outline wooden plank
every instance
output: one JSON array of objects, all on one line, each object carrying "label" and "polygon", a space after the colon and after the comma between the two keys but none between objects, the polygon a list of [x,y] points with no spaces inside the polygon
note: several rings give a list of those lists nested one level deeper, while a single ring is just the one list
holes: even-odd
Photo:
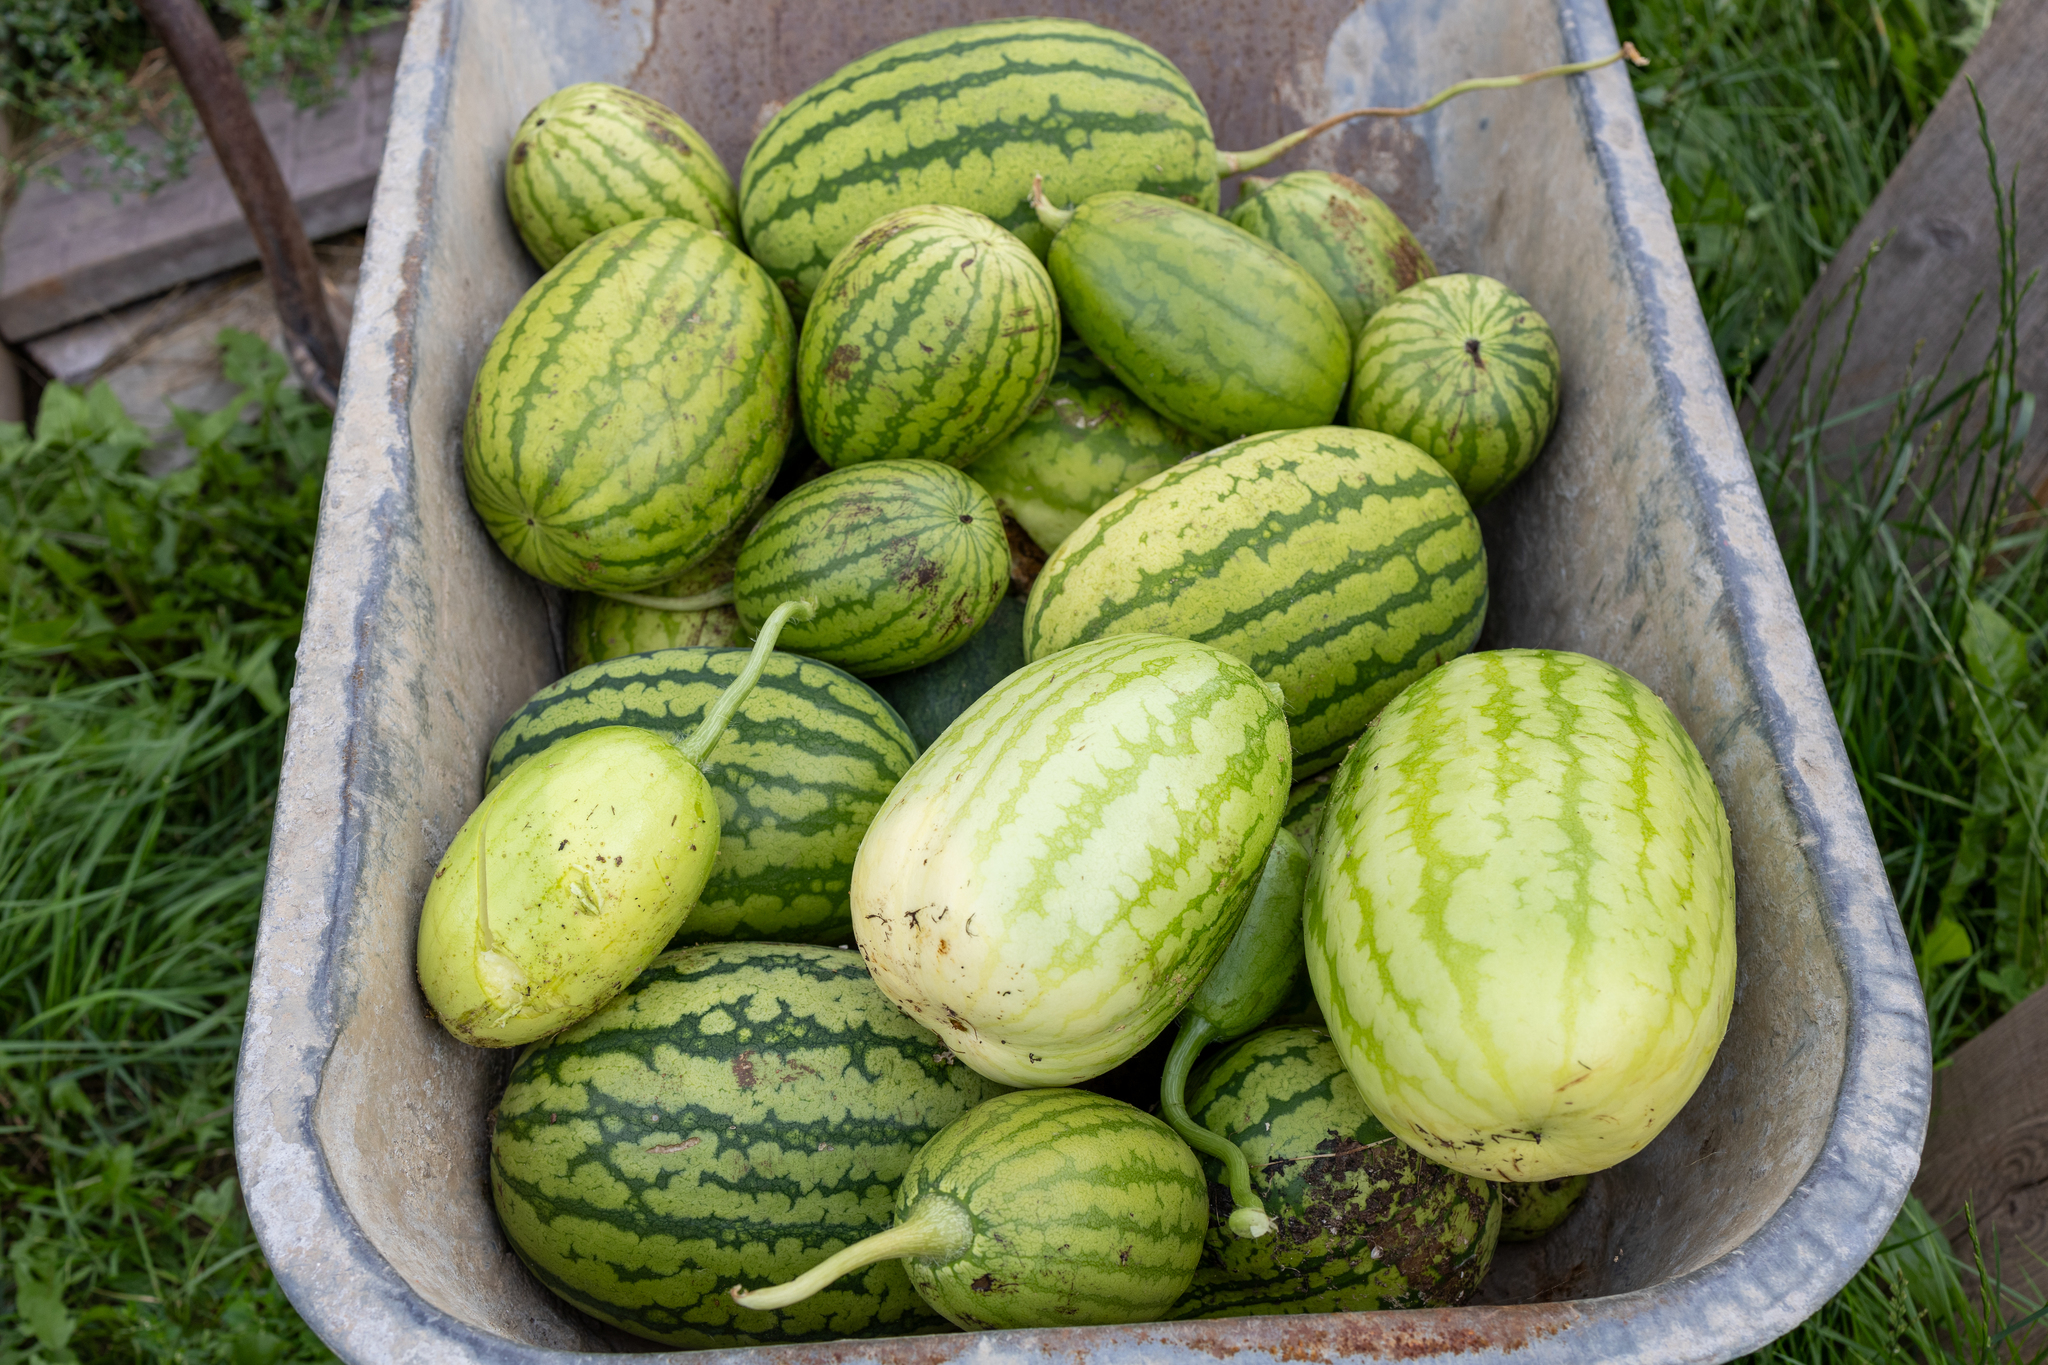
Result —
[{"label": "wooden plank", "polygon": [[[1841,414],[1901,389],[1916,342],[1924,347],[1917,373],[1927,375],[1954,337],[1963,334],[1949,376],[1973,375],[1989,354],[1998,319],[1998,236],[1975,108],[1966,79],[1974,81],[1985,107],[2003,182],[2018,176],[2017,246],[2020,277],[2042,272],[2020,315],[2019,384],[2039,397],[2042,405],[2022,455],[2022,486],[2048,499],[2048,78],[2048,0],[2005,0],[1985,35],[1858,226],[1813,289],[1782,344],[1759,375],[1758,393],[1786,377],[1765,413],[1768,432],[1789,421],[1804,345],[1823,304],[1847,287],[1871,244],[1891,236],[1872,264],[1833,410]],[[1890,414],[1880,411],[1831,433],[1824,448],[1838,454],[1879,437]],[[1816,336],[1824,359],[1841,353],[1845,317],[1836,316]],[[1965,328],[1965,312],[1978,294],[1985,296]]]},{"label": "wooden plank", "polygon": [[[148,196],[93,190],[67,192],[41,180],[25,186],[0,232],[0,336],[19,342],[258,259],[255,244],[210,147],[200,144],[188,175]],[[266,90],[255,99],[256,112],[311,237],[319,239],[365,225],[382,152],[402,27],[390,24],[367,35],[364,66],[337,99],[323,109],[298,110],[283,89]],[[84,174],[88,152],[79,152],[59,166],[69,178]],[[153,133],[139,129],[130,136],[143,151],[160,144]]]},{"label": "wooden plank", "polygon": [[[1937,1071],[1929,1132],[1913,1190],[1967,1262],[1972,1255],[1963,1214],[1966,1201],[1974,1210],[1987,1263],[2005,1283],[2019,1287],[2037,1301],[2048,1297],[2048,990],[2040,990],[1957,1051],[1949,1063]],[[2048,1329],[2036,1335],[2048,1345]]]}]

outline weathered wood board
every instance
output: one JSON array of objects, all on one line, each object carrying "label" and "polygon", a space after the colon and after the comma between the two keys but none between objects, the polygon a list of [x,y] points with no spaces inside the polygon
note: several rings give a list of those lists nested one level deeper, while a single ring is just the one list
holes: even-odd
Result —
[{"label": "weathered wood board", "polygon": [[[1815,334],[1822,362],[1841,353],[1846,307],[1813,334],[1822,303],[1842,294],[1872,243],[1889,239],[1871,265],[1861,313],[1843,362],[1833,413],[1841,414],[1900,390],[1916,343],[1924,344],[1917,374],[1925,376],[1960,331],[1950,378],[1974,373],[1989,354],[1998,322],[1999,242],[1971,82],[1983,100],[2003,182],[2018,181],[2017,250],[2020,278],[2038,270],[2041,277],[2020,311],[2018,379],[2044,404],[2022,454],[2021,487],[2048,501],[2048,0],[2005,0],[1986,34],[1866,214],[1814,288],[1779,348],[1758,378],[1761,393],[1783,374],[1787,376],[1765,412],[1766,430],[1778,428],[1791,417],[1791,403],[1804,348],[1797,340]],[[1844,452],[1881,434],[1890,413],[1881,410],[1830,433],[1824,448]],[[1980,293],[1983,298],[1965,327],[1965,314]]]},{"label": "weathered wood board", "polygon": [[[201,145],[186,176],[147,196],[92,190],[68,191],[41,180],[25,185],[0,231],[0,336],[21,342],[257,259],[256,247],[211,148]],[[383,150],[402,27],[389,24],[367,35],[364,66],[334,101],[322,108],[299,110],[281,88],[256,93],[255,111],[311,237],[320,239],[365,225]],[[131,139],[144,151],[156,135],[137,130]],[[86,167],[59,163],[75,179]]]},{"label": "weathered wood board", "polygon": [[[1933,1107],[1921,1167],[1913,1190],[1966,1261],[1972,1256],[1963,1212],[1966,1201],[1974,1210],[1988,1268],[1995,1266],[2000,1279],[2038,1301],[2048,1297],[2048,990],[2040,990],[1960,1049],[1935,1075]],[[2043,1330],[2041,1345],[2048,1345],[2048,1329]]]}]

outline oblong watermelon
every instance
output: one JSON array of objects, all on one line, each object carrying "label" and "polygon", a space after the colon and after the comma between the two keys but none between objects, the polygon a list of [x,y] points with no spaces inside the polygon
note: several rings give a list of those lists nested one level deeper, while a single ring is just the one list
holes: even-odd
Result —
[{"label": "oblong watermelon", "polygon": [[691,948],[659,959],[603,1011],[520,1057],[496,1111],[489,1160],[492,1194],[502,1226],[521,1259],[550,1290],[592,1315],[653,1340],[694,1349],[933,1331],[941,1321],[914,1292],[900,1261],[884,1261],[798,1305],[775,1312],[739,1309],[725,1291],[745,1279],[788,1279],[890,1223],[896,1188],[916,1154],[936,1133],[1001,1090],[961,1065],[881,995],[852,951],[781,944],[730,944]]},{"label": "oblong watermelon", "polygon": [[589,590],[636,591],[673,578],[704,558],[759,504],[775,474],[794,425],[792,382],[794,331],[787,309],[760,269],[722,236],[681,219],[663,218],[609,228],[574,250],[523,296],[487,349],[474,384],[464,431],[464,468],[470,501],[497,543],[516,565],[549,583]]},{"label": "oblong watermelon", "polygon": [[1334,1041],[1367,1103],[1396,1136],[1454,1170],[1524,1184],[1605,1169],[1643,1149],[1670,1122],[1700,1083],[1727,1028],[1736,972],[1734,873],[1727,819],[1711,776],[1689,737],[1655,693],[1611,664],[1564,652],[1511,650],[1468,655],[1429,675],[1392,702],[1338,770],[1322,820],[1304,910],[1309,975]]},{"label": "oblong watermelon", "polygon": [[1266,241],[1302,265],[1315,278],[1336,305],[1354,345],[1366,322],[1400,291],[1437,273],[1433,262],[1407,226],[1381,199],[1355,180],[1328,170],[1300,170],[1270,181],[1248,179],[1244,195],[1228,217],[1232,223]]},{"label": "oblong watermelon", "polygon": [[1396,435],[1426,451],[1449,471],[1475,507],[1494,497],[1532,463],[1546,442],[1559,408],[1561,362],[1552,329],[1526,300],[1495,279],[1459,273],[1425,280],[1393,298],[1377,312],[1359,337],[1347,420],[1351,425]]},{"label": "oblong watermelon", "polygon": [[[851,939],[848,886],[859,843],[874,814],[920,751],[900,719],[869,687],[829,664],[777,652],[768,659],[762,676],[700,768],[717,801],[721,828],[717,861],[677,941],[771,939],[847,944]],[[689,735],[748,660],[748,650],[699,647],[642,653],[580,669],[537,693],[505,723],[491,746],[485,789],[562,738],[604,725],[635,725],[681,737]]]},{"label": "oblong watermelon", "polygon": [[1097,1076],[1138,1052],[1176,1016],[1235,933],[1284,807],[1288,761],[1285,717],[1273,692],[1244,663],[1208,646],[1160,636],[1129,635],[1085,644],[1026,666],[976,701],[912,766],[869,828],[856,862],[852,894],[857,940],[881,988],[971,1065],[1008,1084],[1051,1087]]},{"label": "oblong watermelon", "polygon": [[1046,259],[1066,320],[1099,359],[1148,406],[1208,444],[1256,433],[1324,425],[1334,418],[1350,377],[1351,343],[1341,315],[1314,276],[1271,245],[1209,212],[1153,195],[1118,191],[1084,199],[1059,230]]},{"label": "oblong watermelon", "polygon": [[876,459],[926,459],[965,466],[1028,417],[1052,374],[1060,339],[1058,304],[1044,267],[1018,239],[979,213],[943,205],[923,205],[877,219],[834,259],[805,318],[797,360],[800,408],[808,440],[823,460],[836,468]]},{"label": "oblong watermelon", "polygon": [[1053,551],[1087,516],[1119,493],[1196,451],[1196,440],[1148,408],[1079,342],[1064,347],[1046,388],[1034,408],[1011,434],[979,455],[967,471],[1045,552]]},{"label": "oblong watermelon", "polygon": [[782,602],[800,598],[815,603],[816,613],[807,620],[792,619],[783,629],[780,647],[830,661],[860,676],[878,676],[926,664],[961,646],[980,629],[1008,588],[1011,555],[999,512],[985,490],[950,466],[922,460],[888,460],[850,466],[799,486],[762,518],[740,549],[735,576],[735,609],[750,633]]},{"label": "oblong watermelon", "polygon": [[1135,189],[1180,199],[1212,211],[1218,206],[1217,156],[1208,116],[1183,75],[1157,51],[1121,33],[1072,19],[1002,19],[932,32],[869,53],[793,99],[766,124],[747,155],[740,179],[740,216],[748,247],[801,313],[831,260],[877,217],[919,204],[951,204],[987,215],[1043,257],[1050,238],[1027,201],[1033,174],[1044,174],[1048,193],[1063,204],[1111,189]]},{"label": "oblong watermelon", "polygon": [[1189,1318],[1453,1306],[1470,1298],[1491,1265],[1503,1217],[1500,1189],[1490,1182],[1451,1171],[1395,1140],[1368,1109],[1325,1032],[1306,1028],[1274,1028],[1255,1034],[1211,1054],[1190,1084],[1189,1111],[1196,1121],[1241,1147],[1251,1167],[1254,1188],[1275,1224],[1273,1234],[1254,1240],[1231,1235],[1226,1224],[1232,1205],[1219,1162],[1204,1157],[1213,1207],[1205,1252],[1192,1285],[1171,1316]]},{"label": "oblong watermelon", "polygon": [[738,243],[737,198],[732,180],[714,149],[684,118],[654,99],[609,83],[589,82],[566,87],[536,104],[515,131],[505,170],[505,193],[513,221],[527,249],[545,270],[598,232],[626,223],[658,217],[685,218]]},{"label": "oblong watermelon", "polygon": [[1024,644],[1035,661],[1080,642],[1127,632],[1158,632],[1202,640],[1243,659],[1285,691],[1299,778],[1335,763],[1380,708],[1427,671],[1473,646],[1488,603],[1485,554],[1477,521],[1451,478],[1421,451],[1378,433],[1325,427],[1250,437],[1162,472],[1103,506],[1048,559],[1027,604]]}]

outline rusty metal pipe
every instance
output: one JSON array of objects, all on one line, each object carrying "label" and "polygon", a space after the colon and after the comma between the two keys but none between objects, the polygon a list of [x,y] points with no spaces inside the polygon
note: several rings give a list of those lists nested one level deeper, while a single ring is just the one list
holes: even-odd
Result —
[{"label": "rusty metal pipe", "polygon": [[140,9],[164,44],[191,99],[254,237],[280,318],[287,354],[308,393],[331,409],[335,404],[343,353],[309,238],[244,89],[212,24],[196,0],[137,0]]}]

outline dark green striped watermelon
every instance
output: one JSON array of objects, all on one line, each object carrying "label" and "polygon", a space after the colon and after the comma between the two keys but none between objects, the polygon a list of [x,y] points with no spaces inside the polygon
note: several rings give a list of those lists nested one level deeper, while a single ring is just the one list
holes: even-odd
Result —
[{"label": "dark green striped watermelon", "polygon": [[[877,809],[920,751],[894,711],[866,685],[828,664],[777,653],[701,769],[718,802],[721,831],[716,863],[678,942],[728,938],[850,943],[849,881],[858,846]],[[503,726],[490,750],[485,789],[562,737],[602,726],[628,724],[686,737],[748,660],[744,649],[684,648],[634,655],[580,669],[538,693]]]},{"label": "dark green striped watermelon", "polygon": [[1327,801],[1331,773],[1327,770],[1304,779],[1292,787],[1282,825],[1297,837],[1313,855],[1323,809]]},{"label": "dark green striped watermelon", "polygon": [[1452,1306],[1466,1301],[1489,1270],[1502,1218],[1498,1186],[1439,1166],[1394,1139],[1366,1107],[1327,1034],[1314,1029],[1280,1028],[1258,1033],[1212,1055],[1195,1077],[1189,1107],[1195,1120],[1242,1148],[1253,1171],[1253,1186],[1275,1224],[1272,1235],[1254,1240],[1231,1235],[1226,1228],[1233,1205],[1218,1162],[1205,1158],[1212,1209],[1205,1252],[1190,1289],[1171,1316],[1190,1318]]},{"label": "dark green striped watermelon", "polygon": [[1302,170],[1269,181],[1251,177],[1229,220],[1296,260],[1320,283],[1340,312],[1353,344],[1370,318],[1400,291],[1436,273],[1435,266],[1411,231],[1385,203],[1356,180],[1325,170]]},{"label": "dark green striped watermelon", "polygon": [[1194,452],[1196,440],[1146,407],[1077,341],[1063,348],[1048,386],[1034,408],[1014,432],[979,456],[967,471],[1045,552],[1053,551],[1092,512],[1119,493]]},{"label": "dark green striped watermelon", "polygon": [[[730,604],[683,611],[640,605],[595,594],[577,593],[570,597],[565,634],[566,663],[571,670],[636,653],[695,646],[730,646],[743,635],[736,613]],[[649,589],[650,596],[684,598],[731,587],[741,535],[735,532],[710,557],[677,578]]]},{"label": "dark green striped watermelon", "polygon": [[928,747],[971,703],[1025,664],[1022,636],[1024,601],[1013,595],[1005,595],[983,628],[961,648],[932,663],[873,681],[874,688],[895,709],[921,747]]},{"label": "dark green striped watermelon", "polygon": [[1448,469],[1474,506],[1487,502],[1530,465],[1547,439],[1558,410],[1561,367],[1556,341],[1547,323],[1524,298],[1486,276],[1458,274],[1428,279],[1399,294],[1377,313],[1359,338],[1347,420],[1351,425],[1395,435],[1423,449]]},{"label": "dark green striped watermelon", "polygon": [[766,124],[746,158],[740,181],[741,218],[748,247],[801,313],[831,260],[876,218],[917,204],[950,204],[984,213],[1043,257],[1050,238],[1027,201],[1033,174],[1044,174],[1048,193],[1062,204],[1112,189],[1136,189],[1183,200],[1213,212],[1218,204],[1217,156],[1208,116],[1183,75],[1157,51],[1125,35],[1072,19],[1003,19],[933,32],[869,53],[795,98]]},{"label": "dark green striped watermelon", "polygon": [[606,228],[651,218],[684,218],[738,243],[737,198],[730,176],[710,144],[685,120],[657,100],[614,85],[591,82],[567,87],[537,104],[516,130],[506,164],[505,193],[514,224],[528,250],[544,269],[554,266],[566,253]]},{"label": "dark green striped watermelon", "polygon": [[799,400],[807,437],[822,459],[836,468],[876,459],[931,459],[958,466],[967,464],[1025,420],[1045,388],[1059,350],[1060,323],[1051,281],[1037,258],[1015,237],[981,214],[940,204],[892,213],[868,226],[832,263],[805,318],[798,356]]},{"label": "dark green striped watermelon", "polygon": [[916,1153],[944,1127],[1001,1090],[953,1058],[881,995],[852,951],[779,944],[731,944],[692,948],[660,958],[602,1012],[520,1057],[495,1114],[490,1169],[493,1199],[508,1239],[542,1283],[576,1307],[643,1337],[693,1349],[933,1331],[941,1323],[913,1290],[900,1262],[884,1262],[798,1305],[775,1312],[740,1309],[725,1292],[737,1282],[793,1276],[890,1223],[896,1188]]},{"label": "dark green striped watermelon", "polygon": [[1156,632],[1198,639],[1243,659],[1286,693],[1297,780],[1336,762],[1377,711],[1415,679],[1473,646],[1487,603],[1486,563],[1478,523],[1450,477],[1422,452],[1393,438],[1338,426],[1255,436],[1182,463],[1127,491],[1095,513],[1048,559],[1027,603],[1025,651],[1036,662],[1074,644],[1122,633]]},{"label": "dark green striped watermelon", "polygon": [[1334,419],[1350,374],[1351,344],[1341,315],[1314,276],[1274,247],[1211,213],[1150,194],[1115,192],[1087,198],[1071,213],[1040,209],[1049,224],[1061,221],[1047,259],[1066,320],[1094,353],[1145,403],[1207,444],[1267,431],[1320,426]]},{"label": "dark green striped watermelon", "polygon": [[972,1242],[956,1256],[902,1261],[919,1293],[953,1323],[967,1329],[1096,1325],[1157,1321],[1184,1291],[1200,1254],[1207,1206],[1200,1166],[1185,1144],[1159,1119],[1115,1099],[1071,1088],[1017,1091],[986,1102],[945,1129],[917,1154],[897,1193],[899,1221],[923,1199],[952,1199],[972,1215]]},{"label": "dark green striped watermelon", "polygon": [[520,567],[549,583],[588,590],[636,591],[673,578],[703,559],[757,506],[774,477],[794,424],[791,377],[794,333],[786,308],[761,271],[723,236],[671,217],[609,228],[570,253],[523,296],[485,353],[471,396],[462,446],[469,499],[500,548]]},{"label": "dark green striped watermelon", "polygon": [[924,460],[889,460],[842,468],[797,488],[760,521],[740,550],[735,579],[736,611],[750,632],[781,602],[799,598],[816,604],[815,616],[784,627],[782,647],[829,661],[861,676],[879,676],[929,663],[966,643],[990,616],[1008,588],[1010,555],[999,512],[986,492],[957,469]]}]

